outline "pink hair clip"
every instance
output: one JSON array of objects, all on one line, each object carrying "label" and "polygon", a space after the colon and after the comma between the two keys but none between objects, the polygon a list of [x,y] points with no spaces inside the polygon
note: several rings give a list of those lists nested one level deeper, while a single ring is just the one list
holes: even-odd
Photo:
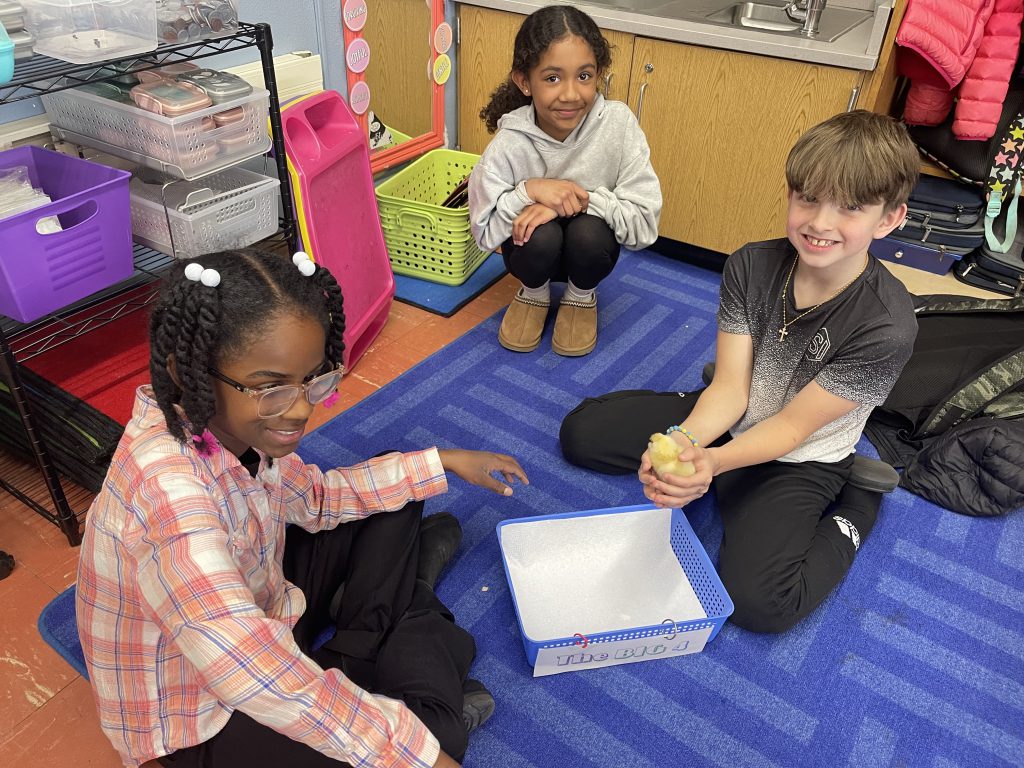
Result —
[{"label": "pink hair clip", "polygon": [[204,429],[200,435],[193,435],[192,440],[195,444],[196,452],[201,456],[205,458],[210,458],[220,450],[220,446],[215,437],[209,429]]}]

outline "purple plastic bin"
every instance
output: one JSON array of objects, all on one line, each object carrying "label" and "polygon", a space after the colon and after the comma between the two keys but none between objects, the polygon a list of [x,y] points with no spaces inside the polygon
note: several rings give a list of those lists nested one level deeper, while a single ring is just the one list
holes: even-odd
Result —
[{"label": "purple plastic bin", "polygon": [[[41,189],[53,200],[50,204],[0,220],[0,313],[26,324],[131,276],[133,269],[129,185],[130,173],[33,146],[26,146],[0,152],[0,169],[26,165],[32,185]],[[49,216],[57,216],[63,231],[40,235],[36,228],[37,221]]]}]

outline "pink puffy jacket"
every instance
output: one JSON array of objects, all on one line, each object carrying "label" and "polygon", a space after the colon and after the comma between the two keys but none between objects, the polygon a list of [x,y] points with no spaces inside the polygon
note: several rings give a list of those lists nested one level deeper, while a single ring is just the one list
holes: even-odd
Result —
[{"label": "pink puffy jacket", "polygon": [[1024,13],[1024,0],[911,0],[896,36],[898,70],[911,80],[903,118],[908,124],[937,125],[947,117],[954,98],[954,91],[959,85],[959,99],[954,116],[953,132],[959,139],[982,140],[990,138],[995,132],[1018,50]]}]

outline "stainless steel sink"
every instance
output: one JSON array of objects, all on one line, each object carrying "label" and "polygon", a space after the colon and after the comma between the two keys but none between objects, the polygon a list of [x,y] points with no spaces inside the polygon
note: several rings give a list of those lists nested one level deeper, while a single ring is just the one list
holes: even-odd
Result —
[{"label": "stainless steel sink", "polygon": [[693,14],[687,8],[685,3],[678,0],[582,0],[586,4],[609,8],[619,11],[637,13],[648,16],[680,19],[693,18]]},{"label": "stainless steel sink", "polygon": [[[728,26],[761,30],[800,36],[801,22],[790,19],[782,5],[754,2],[743,2],[734,4],[706,16],[706,21]],[[872,12],[831,6],[826,6],[820,16],[818,33],[812,38],[819,41],[831,42],[872,16]]]}]

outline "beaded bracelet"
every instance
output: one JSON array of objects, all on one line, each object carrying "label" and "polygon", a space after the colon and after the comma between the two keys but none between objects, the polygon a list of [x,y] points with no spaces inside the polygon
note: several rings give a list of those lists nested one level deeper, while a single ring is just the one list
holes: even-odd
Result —
[{"label": "beaded bracelet", "polygon": [[680,432],[690,441],[693,447],[700,447],[698,441],[693,433],[680,425],[673,425],[666,430],[666,434],[670,434],[674,432]]}]

